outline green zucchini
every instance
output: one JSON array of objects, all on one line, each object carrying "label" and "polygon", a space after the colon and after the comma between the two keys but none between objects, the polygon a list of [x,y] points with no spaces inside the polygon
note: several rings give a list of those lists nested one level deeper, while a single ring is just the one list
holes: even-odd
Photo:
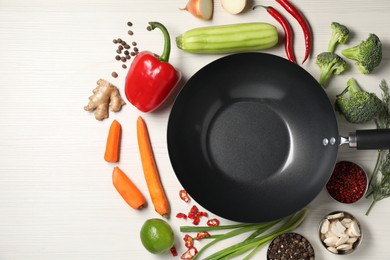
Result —
[{"label": "green zucchini", "polygon": [[254,51],[266,49],[275,46],[278,42],[278,34],[277,29],[273,24],[258,22],[254,22],[250,23],[242,23],[226,25],[211,26],[195,28],[187,31],[175,38],[177,47],[187,52],[194,53],[205,53],[214,54],[229,53],[247,51]]}]

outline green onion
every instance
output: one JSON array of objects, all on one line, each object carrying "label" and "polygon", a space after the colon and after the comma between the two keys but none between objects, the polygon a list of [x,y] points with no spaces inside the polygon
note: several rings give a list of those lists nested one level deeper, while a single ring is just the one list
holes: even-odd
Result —
[{"label": "green onion", "polygon": [[[200,226],[196,227],[190,226],[183,226],[179,229],[183,232],[214,231],[228,229],[234,229],[224,234],[219,234],[210,242],[201,248],[198,252],[192,259],[197,259],[201,253],[203,253],[208,248],[220,241],[233,237],[240,234],[254,230],[254,232],[241,242],[235,244],[218,251],[203,259],[205,260],[228,259],[238,256],[252,250],[244,259],[248,259],[253,256],[256,252],[277,236],[287,232],[290,232],[301,224],[308,212],[308,208],[305,208],[285,218],[277,220],[262,223],[240,224],[217,226]],[[265,233],[267,231],[272,228],[274,229],[271,232]]]}]

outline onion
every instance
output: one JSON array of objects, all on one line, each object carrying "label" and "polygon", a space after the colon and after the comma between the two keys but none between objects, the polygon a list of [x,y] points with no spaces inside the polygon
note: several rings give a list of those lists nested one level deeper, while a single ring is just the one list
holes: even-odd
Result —
[{"label": "onion", "polygon": [[187,11],[196,17],[197,17],[204,20],[209,20],[212,18],[213,14],[213,0],[189,0],[187,3],[186,7],[182,9]]},{"label": "onion", "polygon": [[238,14],[242,12],[243,12],[247,5],[248,0],[221,0],[222,7],[228,12],[232,14]]}]

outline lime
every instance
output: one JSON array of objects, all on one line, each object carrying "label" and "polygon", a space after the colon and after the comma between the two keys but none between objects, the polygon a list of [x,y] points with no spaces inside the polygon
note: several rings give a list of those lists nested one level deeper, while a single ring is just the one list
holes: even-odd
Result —
[{"label": "lime", "polygon": [[141,229],[140,234],[141,241],[144,247],[150,252],[154,254],[158,254],[163,253],[171,249],[174,243],[174,234],[172,229],[170,225],[165,221],[161,219],[154,218],[146,221],[143,225]]}]

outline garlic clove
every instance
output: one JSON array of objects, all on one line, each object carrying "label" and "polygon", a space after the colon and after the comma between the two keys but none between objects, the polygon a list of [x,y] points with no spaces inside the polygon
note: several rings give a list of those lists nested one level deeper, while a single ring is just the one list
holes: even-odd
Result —
[{"label": "garlic clove", "polygon": [[339,238],[335,236],[331,236],[333,237],[329,237],[322,241],[327,245],[327,246],[332,247],[336,246],[336,244],[339,240]]},{"label": "garlic clove", "polygon": [[340,237],[344,234],[346,229],[339,220],[337,220],[333,222],[330,225],[331,229],[330,229],[332,233],[333,233],[337,236]]},{"label": "garlic clove", "polygon": [[351,225],[349,229],[350,230],[350,234],[352,234],[352,236],[359,237],[360,237],[361,233],[360,234],[360,229],[358,224],[357,221],[356,222],[355,220],[351,222]]},{"label": "garlic clove", "polygon": [[337,219],[344,217],[344,213],[342,212],[338,213],[330,215],[329,215],[326,217],[328,220]]},{"label": "garlic clove", "polygon": [[335,246],[337,247],[341,245],[346,243],[348,241],[349,237],[349,236],[345,234],[343,235],[336,241]]},{"label": "garlic clove", "polygon": [[353,245],[358,239],[358,237],[353,237],[349,238],[346,242],[346,243],[351,244]]},{"label": "garlic clove", "polygon": [[352,249],[352,245],[350,244],[343,244],[341,245],[336,247],[337,250],[347,251]]},{"label": "garlic clove", "polygon": [[329,228],[330,221],[327,219],[326,218],[323,222],[323,223],[321,227],[321,231],[319,231],[323,234],[326,234],[328,232]]},{"label": "garlic clove", "polygon": [[347,228],[349,228],[351,226],[352,220],[353,219],[347,218],[343,218],[341,221],[342,224]]},{"label": "garlic clove", "polygon": [[334,247],[327,247],[327,251],[328,250],[333,253],[338,254],[338,250]]}]

